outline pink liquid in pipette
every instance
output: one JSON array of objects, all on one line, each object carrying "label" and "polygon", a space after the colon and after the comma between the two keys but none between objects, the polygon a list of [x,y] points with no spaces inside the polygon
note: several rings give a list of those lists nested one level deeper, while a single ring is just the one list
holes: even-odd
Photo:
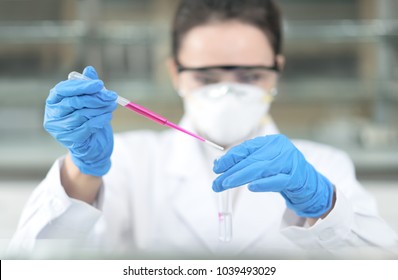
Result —
[{"label": "pink liquid in pipette", "polygon": [[[212,146],[218,149],[224,150],[224,148],[193,133],[188,131],[177,125],[169,121],[165,118],[149,110],[122,97],[118,95],[117,101],[120,105],[147,118],[160,124],[180,131],[195,138]],[[85,76],[80,73],[74,71],[68,75],[68,79],[80,79],[89,80],[91,79]]]},{"label": "pink liquid in pipette", "polygon": [[201,141],[205,142],[207,141],[203,138],[193,133],[188,131],[181,127],[169,121],[165,118],[139,105],[132,102],[129,102],[128,104],[124,106],[124,107],[141,115],[162,125],[170,127],[180,131],[189,135]]}]

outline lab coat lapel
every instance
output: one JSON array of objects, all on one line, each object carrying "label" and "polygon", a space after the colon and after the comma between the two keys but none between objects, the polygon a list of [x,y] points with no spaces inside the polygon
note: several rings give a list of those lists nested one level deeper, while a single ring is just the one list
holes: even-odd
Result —
[{"label": "lab coat lapel", "polygon": [[[173,193],[174,193],[172,203],[176,213],[195,236],[211,251],[218,243],[217,212],[216,196],[211,187],[213,179],[211,169],[204,155],[203,144],[183,134],[177,132],[174,136],[173,146],[172,147],[174,156],[170,163],[168,170],[175,181]],[[188,123],[183,121],[181,125],[185,128],[192,130]]]},{"label": "lab coat lapel", "polygon": [[[251,248],[258,250],[255,245],[262,240],[267,240],[266,243],[272,247],[272,243],[278,235],[274,234],[278,231],[284,210],[286,208],[283,198],[277,193],[254,193],[249,191],[246,186],[239,188],[239,196],[237,197],[233,212],[233,238],[232,245],[234,253],[239,254],[239,253],[252,254]],[[276,215],[281,212],[280,216]]]},{"label": "lab coat lapel", "polygon": [[[244,251],[262,238],[269,240],[272,240],[274,234],[279,227],[281,218],[274,214],[277,213],[283,213],[286,207],[283,198],[277,193],[257,193],[251,192],[247,189],[247,185],[232,191],[238,192],[234,195],[233,216],[234,225],[233,236],[233,244],[236,252],[240,253]],[[279,132],[272,119],[269,115],[265,124],[256,136],[263,136],[280,133]]]}]

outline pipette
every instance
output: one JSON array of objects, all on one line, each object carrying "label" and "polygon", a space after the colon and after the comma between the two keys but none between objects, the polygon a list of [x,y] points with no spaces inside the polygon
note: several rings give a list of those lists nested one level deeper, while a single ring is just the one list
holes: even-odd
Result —
[{"label": "pipette", "polygon": [[[181,127],[171,122],[165,118],[139,105],[130,101],[124,97],[118,96],[116,101],[120,105],[130,110],[151,120],[165,126],[178,130],[199,140],[210,145],[215,148],[220,150],[224,150],[224,148],[212,142]],[[68,79],[78,79],[89,80],[91,79],[78,72],[73,71],[68,75]]]}]

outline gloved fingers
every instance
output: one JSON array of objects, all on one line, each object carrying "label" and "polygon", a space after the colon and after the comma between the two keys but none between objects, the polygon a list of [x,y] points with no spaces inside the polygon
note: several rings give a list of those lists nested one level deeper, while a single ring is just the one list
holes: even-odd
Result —
[{"label": "gloved fingers", "polygon": [[75,118],[68,116],[55,121],[54,120],[50,120],[45,123],[45,127],[48,132],[56,139],[60,142],[67,146],[68,149],[75,145],[79,146],[89,138],[91,134],[102,128],[111,121],[112,117],[112,113],[106,113],[101,115],[98,115],[82,123],[76,122]]},{"label": "gloved fingers", "polygon": [[286,149],[285,141],[280,141],[281,137],[270,137],[268,143],[255,151],[228,169],[213,182],[213,190],[216,192],[246,184],[258,179],[275,175],[280,173],[287,174],[291,173],[292,168],[296,163],[296,156],[295,158],[296,151],[289,148],[290,146]]},{"label": "gloved fingers", "polygon": [[96,108],[86,108],[75,110],[72,112],[63,109],[59,106],[46,106],[44,121],[43,125],[46,130],[52,134],[59,133],[64,130],[70,131],[79,127],[84,123],[91,119],[96,117],[100,115],[111,113],[117,108],[117,103],[113,102],[104,107]]},{"label": "gloved fingers", "polygon": [[226,171],[241,161],[250,156],[254,159],[261,160],[265,160],[272,159],[278,156],[282,151],[285,146],[285,141],[286,137],[282,135],[270,135],[263,137],[258,137],[244,142],[234,147],[230,150],[223,156],[219,159],[214,162],[213,171],[218,174]]},{"label": "gloved fingers", "polygon": [[96,109],[105,107],[114,106],[117,95],[110,91],[103,90],[98,93],[94,95],[85,95],[66,97],[60,100],[56,103],[46,103],[46,109],[49,115],[57,116],[60,117],[68,115],[76,110],[80,110],[86,108]]},{"label": "gloved fingers", "polygon": [[98,78],[99,80],[98,75],[94,67],[92,66],[86,66],[88,67],[84,67],[86,68],[84,69],[82,74],[87,77],[91,79],[97,80]]},{"label": "gloved fingers", "polygon": [[94,133],[98,130],[101,129],[112,120],[112,113],[104,113],[106,114],[99,115],[92,118],[87,121],[82,125],[76,128],[73,132],[73,133],[77,133],[81,132],[84,136],[87,133]]},{"label": "gloved fingers", "polygon": [[[104,128],[94,133],[83,143],[79,145],[75,145],[72,147],[73,151],[73,154],[75,157],[84,159],[84,163],[88,164],[92,164],[107,159],[111,156],[113,148],[113,137],[111,129]],[[110,127],[110,125],[107,126]]]},{"label": "gloved fingers", "polygon": [[51,89],[48,97],[46,103],[49,104],[57,103],[65,97],[84,95],[97,93],[103,89],[104,85],[101,80],[65,80],[58,83],[55,87]]},{"label": "gloved fingers", "polygon": [[99,115],[92,118],[83,123],[82,125],[74,129],[71,133],[73,133],[76,137],[80,139],[84,139],[88,138],[91,134],[96,132],[98,130],[102,129],[106,124],[110,123],[110,122],[112,118],[112,113],[104,113],[106,114]]},{"label": "gloved fingers", "polygon": [[108,106],[97,108],[84,108],[78,111],[78,118],[84,122],[84,121],[88,121],[88,120],[104,114],[112,113],[116,110],[117,106],[117,103],[115,102],[108,105]]},{"label": "gloved fingers", "polygon": [[291,175],[287,174],[280,173],[273,176],[271,176],[259,179],[252,182],[248,185],[248,189],[253,192],[281,192],[286,189],[286,188],[290,181],[290,176]]},{"label": "gloved fingers", "polygon": [[244,160],[241,161],[236,164],[219,176],[213,181],[213,183],[212,187],[215,192],[219,192],[224,190],[228,188],[232,188],[240,185],[226,187],[222,184],[224,184],[224,180],[226,179],[235,173],[245,168],[249,168],[254,164],[258,164],[258,161],[253,160],[249,157]]},{"label": "gloved fingers", "polygon": [[[215,179],[213,185],[213,189],[220,190],[224,190],[244,185],[254,180],[261,178],[261,171],[263,168],[264,163],[260,162],[253,162],[252,164],[248,164],[244,167],[234,172],[230,169]],[[242,165],[243,162],[241,162],[237,165]]]},{"label": "gloved fingers", "polygon": [[[111,105],[104,107],[92,109],[93,108],[84,108],[73,113],[73,118],[72,116],[68,119],[69,116],[66,116],[59,118],[59,123],[60,127],[63,127],[67,129],[73,129],[80,126],[84,123],[98,116],[106,114],[111,113],[116,109],[117,105],[116,103],[112,103]],[[62,124],[63,120],[64,120],[67,119],[72,125],[73,126],[69,128],[67,124]]]},{"label": "gloved fingers", "polygon": [[288,174],[290,171],[290,164],[275,164],[276,159],[270,160],[263,160],[259,161],[250,157],[240,162],[217,178],[214,183],[216,190],[221,190],[237,187],[254,181],[259,179],[268,177],[273,176],[280,173],[284,174]]},{"label": "gloved fingers", "polygon": [[97,93],[99,94],[93,95],[105,102],[108,101],[116,101],[116,100],[118,96],[116,93],[116,92],[103,88],[102,90]]},{"label": "gloved fingers", "polygon": [[233,166],[241,161],[251,154],[255,150],[259,148],[263,145],[265,137],[258,137],[253,139],[246,141],[230,149],[227,153],[217,160],[214,161],[213,171],[218,174],[222,173],[229,169]]},{"label": "gloved fingers", "polygon": [[284,168],[284,166],[279,166],[275,164],[271,161],[260,161],[262,162],[257,162],[242,169],[225,178],[221,185],[225,188],[229,188],[242,185],[253,182],[260,179],[274,176],[278,174],[286,174],[289,172],[288,168]]}]

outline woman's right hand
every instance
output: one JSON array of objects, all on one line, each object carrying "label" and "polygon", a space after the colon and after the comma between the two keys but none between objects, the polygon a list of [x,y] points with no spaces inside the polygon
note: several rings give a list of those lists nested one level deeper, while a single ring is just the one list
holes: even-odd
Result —
[{"label": "woman's right hand", "polygon": [[113,134],[110,122],[112,117],[112,112],[116,109],[117,105],[116,101],[117,97],[116,93],[105,89],[102,81],[98,79],[97,73],[93,67],[89,66],[84,69],[83,74],[93,80],[68,80],[60,82],[52,89],[46,101],[44,121],[44,128],[48,132],[59,142],[69,150],[71,159],[81,173],[94,176],[101,176],[105,174],[109,171],[111,164],[110,159],[113,149]]}]

